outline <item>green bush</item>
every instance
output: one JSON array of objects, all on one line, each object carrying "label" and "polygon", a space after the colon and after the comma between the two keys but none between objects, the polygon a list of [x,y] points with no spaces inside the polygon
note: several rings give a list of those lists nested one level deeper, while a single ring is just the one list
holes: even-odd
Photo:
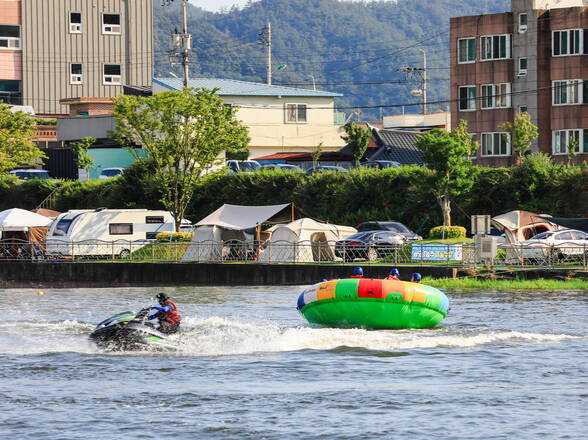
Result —
[{"label": "green bush", "polygon": [[448,226],[446,227],[442,226],[438,226],[431,229],[429,233],[429,238],[434,239],[440,239],[444,238],[448,239],[453,238],[466,238],[466,228],[461,226]]},{"label": "green bush", "polygon": [[[168,241],[177,242],[181,242],[190,241],[194,233],[188,233],[176,232],[172,233],[166,232],[161,232],[156,234],[155,239],[161,242],[170,242]],[[169,239],[171,235],[171,240]]]}]

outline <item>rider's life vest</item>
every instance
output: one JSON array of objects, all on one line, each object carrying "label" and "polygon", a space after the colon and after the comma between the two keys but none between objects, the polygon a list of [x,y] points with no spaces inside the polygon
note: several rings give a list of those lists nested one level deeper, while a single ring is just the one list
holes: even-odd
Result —
[{"label": "rider's life vest", "polygon": [[363,278],[363,275],[352,275],[350,276],[348,277],[350,278]]},{"label": "rider's life vest", "polygon": [[181,321],[181,316],[178,309],[177,305],[172,301],[167,299],[162,305],[162,307],[168,307],[171,309],[167,312],[159,312],[159,319],[166,322],[171,325],[179,324]]},{"label": "rider's life vest", "polygon": [[397,276],[393,275],[388,275],[386,278],[386,280],[399,280],[399,278]]}]

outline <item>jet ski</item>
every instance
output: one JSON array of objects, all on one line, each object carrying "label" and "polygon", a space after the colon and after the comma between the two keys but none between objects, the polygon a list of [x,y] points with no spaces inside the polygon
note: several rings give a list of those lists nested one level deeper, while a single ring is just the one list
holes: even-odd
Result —
[{"label": "jet ski", "polygon": [[177,349],[178,344],[178,340],[172,336],[167,335],[159,331],[151,324],[146,321],[151,308],[145,308],[136,313],[128,311],[110,317],[99,323],[89,337],[98,347],[112,351],[149,350],[168,351]]}]

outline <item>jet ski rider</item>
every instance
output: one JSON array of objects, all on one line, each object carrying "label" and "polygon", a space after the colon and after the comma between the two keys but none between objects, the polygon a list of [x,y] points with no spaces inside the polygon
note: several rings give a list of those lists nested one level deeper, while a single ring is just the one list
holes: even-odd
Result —
[{"label": "jet ski rider", "polygon": [[149,321],[156,318],[159,320],[159,325],[158,330],[166,334],[178,333],[181,321],[181,317],[178,306],[164,293],[160,291],[156,296],[160,306],[154,306],[151,308],[158,311],[148,316]]}]

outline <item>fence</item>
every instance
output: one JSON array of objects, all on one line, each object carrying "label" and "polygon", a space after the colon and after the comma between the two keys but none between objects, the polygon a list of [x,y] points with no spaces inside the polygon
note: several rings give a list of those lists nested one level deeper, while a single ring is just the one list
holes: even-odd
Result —
[{"label": "fence", "polygon": [[152,240],[129,241],[121,240],[107,242],[94,240],[79,242],[52,241],[34,242],[15,240],[0,240],[0,261],[87,261],[154,262],[210,262],[229,263],[240,262],[269,264],[300,263],[326,264],[359,263],[363,265],[376,264],[447,267],[508,266],[548,268],[559,267],[588,269],[588,241],[564,243],[555,246],[536,244],[532,246],[519,244],[515,245],[499,244],[495,258],[482,258],[480,250],[474,243],[449,244],[441,243],[411,243],[398,246],[388,245],[344,245],[339,242],[249,242],[239,241],[163,242]]}]

